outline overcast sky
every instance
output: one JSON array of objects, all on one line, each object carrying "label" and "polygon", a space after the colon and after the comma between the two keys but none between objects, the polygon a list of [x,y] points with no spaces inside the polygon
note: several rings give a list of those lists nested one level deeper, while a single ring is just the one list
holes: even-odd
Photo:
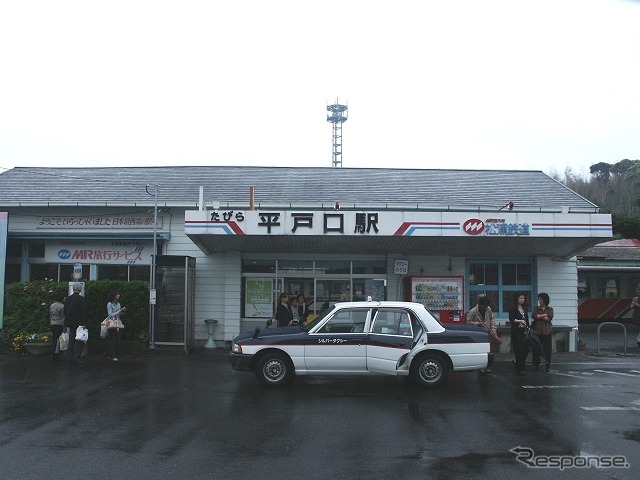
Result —
[{"label": "overcast sky", "polygon": [[562,173],[567,166],[586,177],[590,164],[640,158],[640,2],[629,0],[393,0],[224,1],[220,0],[109,0],[6,0],[0,5],[0,171],[17,166],[168,166],[191,165],[332,166],[332,127],[326,120],[326,105],[336,102],[349,104],[348,120],[343,127],[343,167],[373,167],[488,169],[531,169]]}]

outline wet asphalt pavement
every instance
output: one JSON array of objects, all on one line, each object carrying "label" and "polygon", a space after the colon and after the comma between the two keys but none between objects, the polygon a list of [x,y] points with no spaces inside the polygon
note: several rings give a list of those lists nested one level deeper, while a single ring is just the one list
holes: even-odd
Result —
[{"label": "wet asphalt pavement", "polygon": [[[149,351],[122,356],[120,362],[110,362],[99,356],[90,356],[83,366],[26,355],[0,355],[0,470],[5,480],[102,478],[106,479],[207,478],[280,479],[337,478],[359,479],[559,478],[637,479],[640,457],[640,349],[630,344],[627,358],[615,351],[622,345],[612,333],[602,344],[601,357],[591,351],[591,334],[584,332],[587,351],[555,355],[552,373],[528,372],[526,378],[512,375],[509,356],[500,356],[490,375],[482,376],[473,372],[453,374],[441,389],[421,390],[400,379],[385,377],[299,378],[290,388],[268,389],[259,384],[253,375],[232,371],[225,350],[185,352]],[[519,446],[533,448],[537,454],[574,455],[582,454],[623,455],[634,469],[533,469],[517,461],[510,449]]]}]

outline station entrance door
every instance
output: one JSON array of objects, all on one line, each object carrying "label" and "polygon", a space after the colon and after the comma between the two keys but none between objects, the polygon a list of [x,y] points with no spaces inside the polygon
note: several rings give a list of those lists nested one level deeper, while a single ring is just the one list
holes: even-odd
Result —
[{"label": "station entrance door", "polygon": [[182,346],[187,350],[192,347],[194,339],[195,272],[196,259],[188,256],[175,256],[159,255],[156,261],[156,304],[151,306],[151,314],[150,345]]}]

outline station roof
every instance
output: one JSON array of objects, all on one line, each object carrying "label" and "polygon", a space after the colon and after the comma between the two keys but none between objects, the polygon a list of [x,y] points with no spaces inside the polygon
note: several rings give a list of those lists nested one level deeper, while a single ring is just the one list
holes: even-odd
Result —
[{"label": "station roof", "polygon": [[[155,184],[158,189],[157,205],[162,208],[199,209],[200,186],[207,208],[250,209],[250,188],[254,193],[254,209],[277,209],[282,211],[298,209],[331,210],[338,201],[341,210],[453,212],[497,212],[506,211],[529,213],[598,213],[598,207],[541,171],[370,168],[223,166],[175,166],[167,167],[48,168],[17,167],[0,174],[0,208],[17,213],[24,207],[93,207],[97,208],[154,207]],[[258,243],[255,239],[205,235],[192,239],[204,252],[235,251],[265,253],[302,253],[379,254],[393,252],[410,255],[483,256],[529,257],[533,255],[546,255],[567,258],[602,241],[602,238],[578,237],[528,238],[472,238],[430,237],[408,238],[382,237],[377,238],[310,236],[266,237]]]},{"label": "station roof", "polygon": [[198,207],[199,187],[203,186],[205,203],[218,202],[220,206],[248,207],[250,200],[249,190],[254,187],[255,208],[294,207],[330,208],[338,201],[343,208],[458,210],[496,210],[512,202],[515,211],[597,211],[597,206],[540,171],[356,168],[215,166],[176,166],[171,167],[42,168],[36,167],[17,167],[0,174],[0,207],[17,206],[143,206],[154,205],[154,197],[147,193],[146,185],[158,186],[158,203],[162,206]]}]

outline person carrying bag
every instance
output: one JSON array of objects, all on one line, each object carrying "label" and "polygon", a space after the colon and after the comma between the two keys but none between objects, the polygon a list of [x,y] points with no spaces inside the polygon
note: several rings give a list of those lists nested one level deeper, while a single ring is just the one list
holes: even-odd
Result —
[{"label": "person carrying bag", "polygon": [[84,298],[81,294],[83,287],[83,283],[77,282],[72,285],[73,294],[67,297],[64,303],[64,316],[65,314],[64,326],[69,330],[69,338],[68,355],[71,363],[78,364],[84,363],[82,358],[85,351],[86,343],[80,339],[76,340],[77,336],[77,331],[79,327],[86,328],[86,303]]},{"label": "person carrying bag", "polygon": [[121,306],[119,300],[121,295],[117,292],[111,292],[107,306],[107,318],[101,323],[101,337],[105,326],[106,326],[107,334],[107,348],[106,357],[113,361],[118,361],[116,354],[116,349],[118,341],[119,331],[125,327],[120,319],[120,315],[125,314],[126,308]]},{"label": "person carrying bag", "polygon": [[64,302],[66,298],[66,292],[62,291],[56,295],[56,300],[49,306],[50,318],[50,326],[52,334],[52,355],[54,360],[60,358],[60,354],[62,350],[59,339],[64,330],[64,322],[65,318],[64,311]]}]

